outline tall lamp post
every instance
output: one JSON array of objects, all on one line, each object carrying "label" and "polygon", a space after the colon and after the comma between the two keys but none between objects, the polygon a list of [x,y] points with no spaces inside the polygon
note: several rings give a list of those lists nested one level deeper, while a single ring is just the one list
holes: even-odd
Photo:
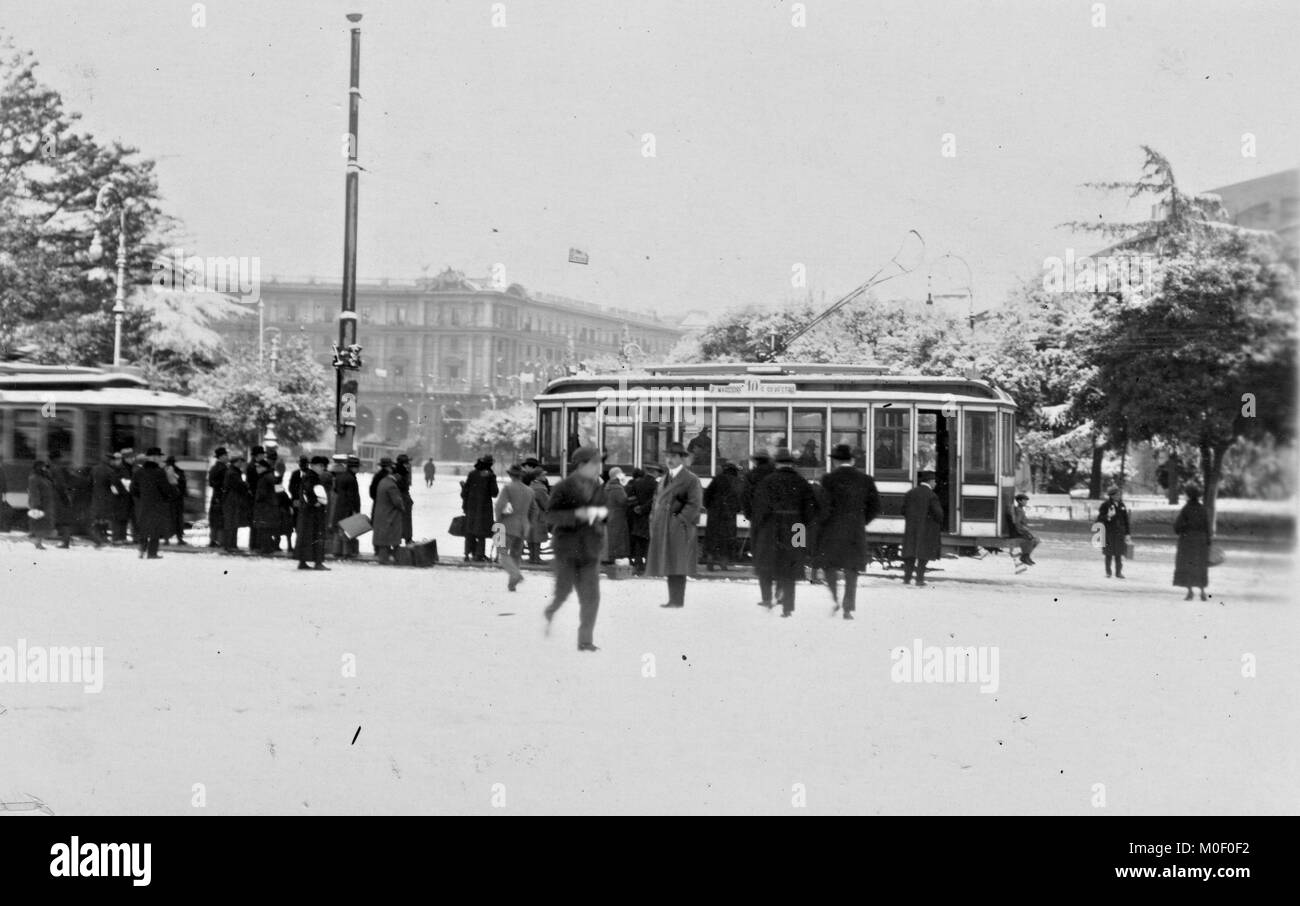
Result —
[{"label": "tall lamp post", "polygon": [[[346,17],[351,24],[351,44],[348,135],[348,160],[345,181],[345,224],[342,305],[339,322],[339,354],[336,359],[336,453],[353,453],[356,429],[358,383],[355,377],[345,377],[345,370],[361,370],[359,349],[356,345],[357,320],[356,303],[357,213],[360,165],[357,158],[360,91],[359,86],[360,46],[360,13],[349,13]],[[346,349],[357,353],[344,355]]]},{"label": "tall lamp post", "polygon": [[[107,198],[110,194],[116,196],[119,215],[119,228],[116,264],[117,269],[116,278],[115,304],[112,310],[115,322],[113,364],[115,368],[120,367],[122,322],[125,311],[125,270],[127,261],[125,240],[127,201],[122,195],[121,190],[112,183],[105,183],[100,189],[96,197],[95,212],[100,215],[106,210]],[[104,250],[101,232],[97,228],[89,250],[92,260],[98,260],[103,256]]]}]

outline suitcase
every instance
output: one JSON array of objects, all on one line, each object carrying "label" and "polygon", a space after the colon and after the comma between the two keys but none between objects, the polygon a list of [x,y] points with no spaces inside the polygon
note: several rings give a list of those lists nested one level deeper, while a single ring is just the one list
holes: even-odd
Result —
[{"label": "suitcase", "polygon": [[340,529],[350,540],[354,540],[363,535],[373,530],[369,517],[362,513],[358,513],[339,521],[338,525]]},{"label": "suitcase", "polygon": [[608,579],[613,580],[619,580],[630,579],[634,576],[634,571],[630,564],[620,563],[614,563],[605,567],[605,573]]},{"label": "suitcase", "polygon": [[395,557],[395,562],[397,566],[413,566],[412,546],[404,546],[396,548]]},{"label": "suitcase", "polygon": [[415,543],[410,546],[412,565],[419,568],[429,568],[438,563],[437,540],[428,540]]}]

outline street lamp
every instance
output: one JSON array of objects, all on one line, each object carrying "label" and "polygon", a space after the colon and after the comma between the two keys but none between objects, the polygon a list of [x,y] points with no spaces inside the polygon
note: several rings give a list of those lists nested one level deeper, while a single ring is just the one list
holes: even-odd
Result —
[{"label": "street lamp", "polygon": [[[119,214],[119,231],[116,264],[117,268],[116,279],[115,303],[112,310],[115,324],[113,364],[115,368],[120,367],[122,319],[125,313],[125,286],[126,250],[125,237],[128,200],[123,197],[120,189],[110,182],[103,185],[96,196],[95,213],[102,214],[105,210],[108,194],[116,195]],[[91,258],[96,261],[104,255],[102,236],[97,227],[89,251]]]}]

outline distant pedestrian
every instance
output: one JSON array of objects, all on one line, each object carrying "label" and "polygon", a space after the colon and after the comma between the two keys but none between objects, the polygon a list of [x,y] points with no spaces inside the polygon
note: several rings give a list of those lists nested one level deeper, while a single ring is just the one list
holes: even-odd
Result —
[{"label": "distant pedestrian", "polygon": [[544,612],[548,635],[554,615],[576,588],[580,611],[578,651],[597,651],[593,638],[600,600],[599,579],[599,562],[604,540],[604,522],[607,515],[604,491],[599,479],[601,464],[600,453],[594,446],[579,447],[573,455],[570,473],[552,492],[547,516],[553,531],[555,585],[552,601]]},{"label": "distant pedestrian", "polygon": [[608,563],[630,558],[630,542],[628,516],[628,500],[626,486],[630,479],[618,466],[610,468],[608,480],[605,485],[606,506],[610,509],[606,524],[606,549],[602,560]]},{"label": "distant pedestrian", "polygon": [[[318,455],[310,459],[310,469],[301,479],[299,487],[297,533],[298,570],[328,571],[330,567],[324,566],[326,517],[329,509],[329,495],[325,475],[329,462],[326,457]],[[314,565],[308,565],[309,558]]]},{"label": "distant pedestrian", "polygon": [[408,544],[413,544],[413,498],[411,494],[412,480],[411,464],[410,457],[404,453],[397,456],[394,471],[394,476],[397,480],[402,493],[403,501],[403,540]]},{"label": "distant pedestrian", "polygon": [[545,472],[539,467],[530,469],[525,462],[527,482],[537,505],[538,517],[531,526],[528,540],[529,562],[536,565],[542,563],[541,550],[550,538],[549,525],[546,515],[549,507],[550,490],[545,478]]},{"label": "distant pedestrian", "polygon": [[788,448],[780,448],[775,457],[776,469],[757,485],[752,502],[756,535],[754,554],[756,564],[761,562],[776,587],[775,601],[781,604],[783,617],[790,617],[795,609],[795,592],[797,579],[802,578],[808,554],[809,529],[816,517],[815,497],[809,482],[795,470],[795,458]]},{"label": "distant pedestrian", "polygon": [[212,491],[208,509],[209,531],[209,548],[222,546],[222,536],[224,528],[223,503],[225,494],[225,474],[228,467],[228,451],[223,447],[218,447],[214,452],[214,463],[207,473],[207,487]]},{"label": "distant pedestrian", "polygon": [[226,553],[235,553],[239,552],[238,535],[240,527],[252,524],[252,490],[246,482],[243,455],[233,454],[225,474],[223,505],[223,548]]},{"label": "distant pedestrian", "polygon": [[513,592],[524,579],[520,566],[525,542],[532,524],[538,517],[538,505],[532,490],[525,482],[525,471],[522,465],[514,464],[507,471],[508,481],[501,490],[495,504],[494,514],[499,531],[495,531],[501,563],[508,575],[508,591]]},{"label": "distant pedestrian", "polygon": [[1188,500],[1175,520],[1174,529],[1178,539],[1173,585],[1188,588],[1184,600],[1193,600],[1192,587],[1199,588],[1201,601],[1207,600],[1205,589],[1208,585],[1209,552],[1212,541],[1212,535],[1208,512],[1200,500],[1200,490],[1197,486],[1184,489]]},{"label": "distant pedestrian", "polygon": [[705,558],[708,570],[729,569],[732,561],[737,534],[736,517],[740,510],[743,485],[737,466],[730,462],[723,462],[703,493],[703,503],[706,513],[705,544]]},{"label": "distant pedestrian", "polygon": [[371,489],[374,502],[372,513],[372,539],[377,561],[382,564],[393,562],[395,551],[401,545],[403,525],[403,498],[400,486],[390,470],[382,465],[384,461],[392,465],[391,459],[385,458],[377,476],[379,482]]},{"label": "distant pedestrian", "polygon": [[429,458],[424,465],[423,470],[426,483],[426,487],[432,487],[436,477],[436,465],[433,459]]},{"label": "distant pedestrian", "polygon": [[1127,546],[1131,541],[1129,513],[1123,501],[1122,489],[1112,485],[1107,492],[1108,499],[1099,508],[1098,522],[1103,526],[1104,535],[1103,552],[1106,576],[1112,577],[1112,559],[1114,563],[1114,574],[1116,578],[1125,578],[1123,574],[1123,560]]},{"label": "distant pedestrian", "polygon": [[47,461],[37,459],[33,464],[31,474],[28,481],[28,509],[27,513],[29,532],[36,549],[45,549],[43,541],[55,526],[58,506],[57,497]]},{"label": "distant pedestrian", "polygon": [[486,455],[475,462],[473,471],[467,476],[461,493],[463,513],[465,517],[465,558],[477,562],[486,562],[486,540],[492,535],[493,515],[493,501],[499,492],[497,480],[493,472],[494,460],[491,455]]},{"label": "distant pedestrian", "polygon": [[770,454],[766,449],[757,449],[751,454],[750,461],[751,465],[744,475],[741,497],[741,512],[749,523],[749,538],[750,550],[760,590],[760,606],[773,607],[771,570],[754,555],[754,546],[756,542],[756,534],[754,526],[753,498],[758,485],[776,469]]},{"label": "distant pedestrian", "polygon": [[159,559],[158,546],[161,538],[169,532],[172,524],[172,514],[171,503],[179,492],[160,465],[162,450],[153,446],[146,451],[146,458],[137,471],[131,487],[131,494],[136,502],[137,538],[140,558]]},{"label": "distant pedestrian", "polygon": [[[178,492],[176,497],[171,504],[171,513],[172,519],[169,536],[174,535],[178,546],[187,546],[184,536],[184,507],[188,490],[186,473],[176,465],[176,460],[174,456],[167,456],[164,463],[164,469]],[[164,536],[164,543],[168,542],[168,536]]]},{"label": "distant pedestrian", "polygon": [[1040,542],[1029,526],[1026,509],[1026,505],[1030,499],[1028,494],[1020,493],[1015,496],[1015,505],[1013,509],[1012,527],[1013,535],[1020,539],[1020,550],[1019,561],[1026,566],[1037,565],[1030,555]]},{"label": "distant pedestrian", "polygon": [[658,469],[649,463],[645,469],[634,469],[631,480],[625,487],[627,498],[627,516],[629,531],[629,546],[630,562],[636,575],[644,575],[649,541],[650,516],[657,488],[656,476],[650,473]]},{"label": "distant pedestrian", "polygon": [[943,506],[934,491],[935,472],[923,469],[917,473],[917,484],[905,494],[903,499],[904,535],[902,546],[902,556],[904,567],[904,585],[911,585],[914,573],[917,587],[925,586],[925,572],[928,561],[941,559],[941,533],[945,517]]},{"label": "distant pedestrian", "polygon": [[[854,619],[858,574],[866,567],[869,557],[867,526],[880,512],[880,499],[874,480],[856,467],[854,450],[848,444],[836,444],[829,455],[835,467],[823,476],[820,483],[825,495],[824,509],[819,515],[819,552],[829,590],[836,604],[842,606],[843,619]],[[845,590],[841,601],[837,593],[837,579],[842,571]]]},{"label": "distant pedestrian", "polygon": [[661,606],[667,608],[684,608],[686,579],[695,575],[699,559],[697,529],[699,516],[703,506],[701,481],[688,467],[689,453],[680,442],[671,442],[664,453],[668,471],[658,489],[650,518],[650,533],[646,575],[667,577],[668,601]]}]

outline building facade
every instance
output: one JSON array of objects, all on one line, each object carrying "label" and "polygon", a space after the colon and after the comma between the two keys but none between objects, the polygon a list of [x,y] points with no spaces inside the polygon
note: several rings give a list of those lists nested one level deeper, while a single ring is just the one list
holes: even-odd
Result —
[{"label": "building facade", "polygon": [[[466,423],[484,411],[530,400],[547,382],[588,360],[621,356],[661,360],[684,334],[675,323],[650,314],[607,307],[525,290],[521,285],[498,286],[486,279],[473,279],[449,268],[436,276],[414,281],[359,281],[357,288],[358,342],[363,348],[363,370],[359,375],[357,439],[395,442],[419,455],[448,460],[472,459],[478,452],[463,449],[456,438]],[[291,280],[272,278],[261,285],[265,342],[305,337],[318,361],[329,368],[337,336],[342,284],[311,279]],[[249,318],[216,326],[228,339],[256,345],[259,319]]]}]

